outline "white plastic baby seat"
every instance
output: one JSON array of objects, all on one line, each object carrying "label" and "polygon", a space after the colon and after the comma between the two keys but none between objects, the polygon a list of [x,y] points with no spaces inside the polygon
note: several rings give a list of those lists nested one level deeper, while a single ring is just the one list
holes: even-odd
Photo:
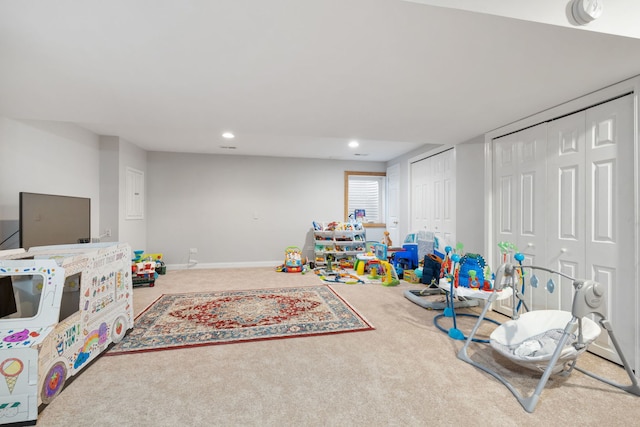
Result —
[{"label": "white plastic baby seat", "polygon": [[[490,344],[497,351],[515,363],[526,368],[537,370],[544,372],[551,359],[565,328],[572,318],[572,313],[559,310],[540,310],[523,313],[518,319],[507,321],[493,331],[490,336]],[[582,319],[584,347],[577,348],[573,345],[577,340],[577,331],[571,335],[551,373],[556,374],[563,370],[566,362],[574,360],[588,348],[586,347],[599,336],[601,331],[599,325],[589,318],[585,317]]]}]

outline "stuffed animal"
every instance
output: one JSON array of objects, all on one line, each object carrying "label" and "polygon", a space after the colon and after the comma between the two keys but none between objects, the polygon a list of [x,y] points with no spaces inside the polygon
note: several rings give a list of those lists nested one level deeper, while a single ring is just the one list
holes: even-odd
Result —
[{"label": "stuffed animal", "polygon": [[384,231],[384,236],[381,243],[385,244],[387,247],[391,247],[392,245],[392,241],[389,235],[390,234],[388,231]]}]

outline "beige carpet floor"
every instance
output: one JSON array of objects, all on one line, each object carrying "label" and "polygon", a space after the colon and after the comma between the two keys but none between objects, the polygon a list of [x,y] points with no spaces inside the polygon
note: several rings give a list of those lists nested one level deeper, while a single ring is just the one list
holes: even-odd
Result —
[{"label": "beige carpet floor", "polygon": [[[99,358],[71,382],[56,400],[42,410],[37,425],[42,427],[107,426],[421,426],[429,425],[482,426],[619,426],[640,424],[640,399],[574,371],[568,378],[554,380],[548,384],[534,413],[526,413],[505,386],[478,369],[457,359],[456,354],[464,343],[451,339],[433,325],[433,317],[441,312],[423,309],[404,298],[403,291],[422,287],[403,282],[397,288],[374,285],[333,285],[334,289],[377,329],[364,332],[211,346]],[[139,313],[161,294],[208,290],[268,288],[319,284],[319,279],[313,274],[278,273],[268,268],[169,271],[157,280],[155,287],[134,289],[135,312]],[[590,354],[580,357],[579,366],[625,381],[624,371],[616,365]],[[472,358],[501,366],[488,344],[472,344]],[[538,379],[529,372],[511,371],[519,389],[532,392]],[[470,331],[469,322],[460,321],[459,328]]]}]

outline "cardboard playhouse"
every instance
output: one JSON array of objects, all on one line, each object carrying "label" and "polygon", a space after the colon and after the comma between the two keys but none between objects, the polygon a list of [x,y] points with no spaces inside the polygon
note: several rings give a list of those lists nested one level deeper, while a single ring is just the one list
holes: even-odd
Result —
[{"label": "cardboard playhouse", "polygon": [[113,342],[119,342],[133,326],[133,314],[131,264],[132,255],[129,245],[114,243],[87,244],[34,247],[28,251],[20,250],[0,251],[0,424],[36,422],[39,404],[49,404],[62,390],[66,381],[85,367]]}]

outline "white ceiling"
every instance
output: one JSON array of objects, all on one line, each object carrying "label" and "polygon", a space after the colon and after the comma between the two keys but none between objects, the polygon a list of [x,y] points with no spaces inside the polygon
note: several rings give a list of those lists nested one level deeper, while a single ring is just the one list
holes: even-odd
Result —
[{"label": "white ceiling", "polygon": [[602,16],[585,26],[581,26],[574,18],[571,9],[575,0],[459,0],[405,0],[429,5],[453,8],[543,23],[584,30],[636,38],[640,38],[640,26],[637,19],[640,15],[640,2],[636,0],[596,0],[602,8]]},{"label": "white ceiling", "polygon": [[[147,150],[181,152],[306,157],[385,161],[426,144],[453,144],[469,140],[488,131],[640,73],[640,39],[481,13],[398,0],[73,0],[41,1],[0,0],[0,117],[71,122],[103,135],[116,135]],[[221,133],[231,129],[237,136],[232,142],[221,139]],[[356,151],[345,146],[353,138],[362,143]],[[236,146],[235,150],[222,149],[223,144]],[[563,12],[567,1],[559,2]]]}]

